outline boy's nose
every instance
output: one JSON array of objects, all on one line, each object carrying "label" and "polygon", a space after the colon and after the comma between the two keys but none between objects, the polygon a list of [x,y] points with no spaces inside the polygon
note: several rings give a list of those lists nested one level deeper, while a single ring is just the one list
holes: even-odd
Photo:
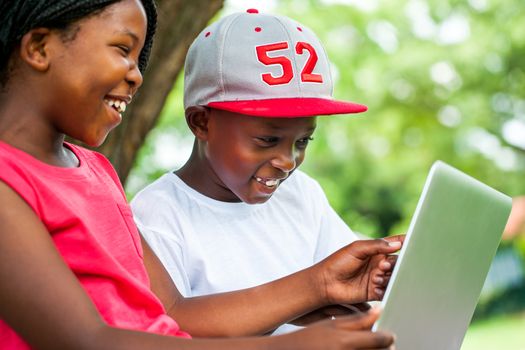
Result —
[{"label": "boy's nose", "polygon": [[297,165],[295,152],[291,151],[287,151],[289,152],[282,152],[277,155],[273,158],[271,162],[274,167],[286,173],[288,173],[295,169]]}]

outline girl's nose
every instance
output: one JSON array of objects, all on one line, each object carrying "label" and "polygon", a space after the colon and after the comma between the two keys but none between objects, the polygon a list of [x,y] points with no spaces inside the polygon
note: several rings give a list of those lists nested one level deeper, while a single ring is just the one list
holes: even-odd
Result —
[{"label": "girl's nose", "polygon": [[127,75],[126,76],[126,80],[127,82],[134,92],[142,85],[143,79],[142,73],[140,71],[137,64],[135,63],[130,68]]}]

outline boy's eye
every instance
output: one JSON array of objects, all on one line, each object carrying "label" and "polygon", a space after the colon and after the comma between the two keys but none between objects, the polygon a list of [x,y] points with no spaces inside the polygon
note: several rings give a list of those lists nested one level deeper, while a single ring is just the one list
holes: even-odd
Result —
[{"label": "boy's eye", "polygon": [[301,139],[300,138],[297,142],[296,140],[296,145],[298,148],[302,148],[302,149],[306,148],[309,143],[309,142],[314,140],[313,137],[306,137]]},{"label": "boy's eye", "polygon": [[271,146],[278,142],[280,140],[276,137],[270,136],[265,136],[261,137],[255,137],[255,139],[258,145],[265,147]]}]

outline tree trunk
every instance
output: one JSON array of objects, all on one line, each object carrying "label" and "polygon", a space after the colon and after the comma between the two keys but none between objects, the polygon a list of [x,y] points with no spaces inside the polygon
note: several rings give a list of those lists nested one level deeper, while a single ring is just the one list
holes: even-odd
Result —
[{"label": "tree trunk", "polygon": [[144,75],[144,82],[133,102],[126,111],[121,125],[111,132],[103,146],[98,149],[108,157],[116,169],[120,179],[124,183],[132,167],[138,151],[143,144],[146,136],[155,125],[166,99],[174,84],[179,73],[183,67],[184,61],[187,51],[193,40],[223,5],[223,0],[157,0],[158,20],[157,30],[147,70]]}]

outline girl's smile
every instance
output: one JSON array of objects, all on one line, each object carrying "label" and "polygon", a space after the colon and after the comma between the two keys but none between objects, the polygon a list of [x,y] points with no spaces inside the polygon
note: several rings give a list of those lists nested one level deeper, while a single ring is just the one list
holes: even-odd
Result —
[{"label": "girl's smile", "polygon": [[107,96],[104,100],[108,105],[114,109],[120,114],[125,112],[127,106],[131,101],[131,96],[127,97],[127,98]]},{"label": "girl's smile", "polygon": [[124,113],[126,109],[127,105],[131,103],[132,97],[131,95],[125,96],[120,96],[108,95],[103,99],[106,104],[110,114],[113,118],[113,122],[117,125],[122,121],[122,113]]}]

